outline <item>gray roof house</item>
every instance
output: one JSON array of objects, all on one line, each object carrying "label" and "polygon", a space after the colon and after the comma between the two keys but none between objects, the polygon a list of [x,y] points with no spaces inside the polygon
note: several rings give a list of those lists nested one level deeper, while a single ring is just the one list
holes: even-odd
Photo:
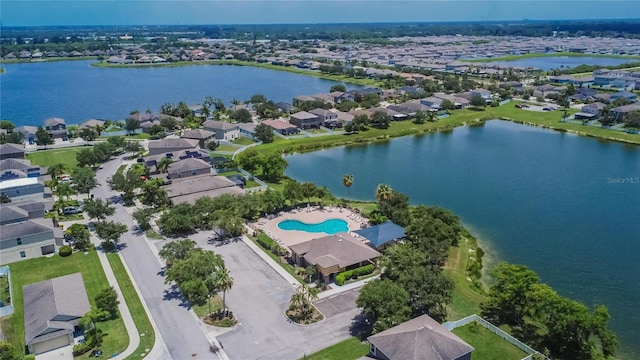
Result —
[{"label": "gray roof house", "polygon": [[158,154],[176,152],[181,150],[192,149],[196,149],[199,144],[198,140],[193,139],[175,138],[167,138],[159,140],[153,140],[149,141],[148,147],[149,151],[149,155],[156,155]]},{"label": "gray roof house", "polygon": [[315,115],[323,121],[323,126],[331,128],[341,127],[342,123],[338,119],[338,114],[328,110],[320,108],[315,108],[317,109],[310,110],[309,113]]},{"label": "gray roof house", "polygon": [[216,197],[225,194],[244,194],[244,190],[239,187],[233,182],[227,178],[222,176],[217,176],[203,175],[177,180],[173,180],[171,184],[165,187],[169,198],[174,205],[186,202],[192,204],[199,198],[206,197]]},{"label": "gray roof house", "polygon": [[210,163],[201,159],[193,158],[187,158],[172,163],[168,165],[167,173],[168,179],[174,179],[187,177],[208,174],[212,174],[212,168]]},{"label": "gray roof house", "polygon": [[69,275],[63,276],[23,286],[24,312],[24,325],[25,343],[32,354],[41,354],[62,347],[73,344],[73,334],[78,324],[79,319],[91,310],[81,273],[76,273]]},{"label": "gray roof house", "polygon": [[192,130],[185,130],[181,136],[181,138],[192,139],[198,140],[200,148],[206,148],[206,146],[211,140],[215,138],[216,133],[212,131],[201,129],[194,129]]},{"label": "gray roof house", "polygon": [[52,138],[59,138],[63,140],[67,140],[68,136],[64,119],[58,118],[49,118],[44,121],[44,126],[45,128]]},{"label": "gray roof house", "polygon": [[380,256],[379,252],[364,244],[359,240],[346,233],[345,232],[314,239],[290,246],[294,262],[299,265],[305,267],[313,264],[322,275],[326,283],[334,281],[336,273],[372,263]]},{"label": "gray roof house", "polygon": [[309,112],[301,111],[290,116],[289,122],[294,125],[301,129],[309,129],[318,128],[323,125],[324,120],[316,115]]},{"label": "gray roof house", "polygon": [[30,144],[33,144],[35,141],[35,135],[38,129],[37,127],[33,126],[19,126],[13,131],[17,131],[23,134],[24,138],[24,140]]},{"label": "gray roof house", "polygon": [[100,127],[100,128],[104,127],[105,121],[103,120],[93,119],[89,119],[80,124],[79,129],[90,128],[95,128]]},{"label": "gray roof house", "polygon": [[0,160],[8,159],[12,158],[23,159],[25,158],[25,152],[24,145],[18,144],[7,143],[0,145]]},{"label": "gray roof house", "polygon": [[[38,257],[56,252],[55,251],[55,236],[52,222],[48,219],[28,219],[29,213],[13,206],[9,207],[2,206],[2,213],[3,218],[0,227],[0,264],[6,264],[26,259]],[[3,216],[7,216],[6,220]]]},{"label": "gray roof house", "polygon": [[231,141],[239,138],[240,132],[238,124],[220,121],[212,120],[208,120],[203,123],[203,128],[208,131],[215,132],[215,139],[222,140]]},{"label": "gray roof house", "polygon": [[375,359],[387,360],[470,360],[474,348],[456,335],[442,326],[432,318],[425,314],[369,337],[370,349],[369,356]]}]

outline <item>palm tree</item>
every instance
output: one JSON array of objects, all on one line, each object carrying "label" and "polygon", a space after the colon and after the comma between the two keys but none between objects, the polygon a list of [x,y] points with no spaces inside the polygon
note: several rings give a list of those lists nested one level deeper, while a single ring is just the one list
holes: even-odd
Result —
[{"label": "palm tree", "polygon": [[171,158],[165,157],[159,161],[157,166],[158,170],[162,173],[167,172],[168,168],[168,167],[173,161]]},{"label": "palm tree", "polygon": [[388,201],[392,193],[392,190],[390,186],[385,184],[379,184],[376,189],[376,191],[375,196],[378,201]]},{"label": "palm tree", "polygon": [[74,189],[67,183],[58,183],[56,187],[56,194],[63,200],[68,200],[68,197],[75,194],[76,193]]},{"label": "palm tree", "polygon": [[350,188],[353,184],[354,180],[354,176],[350,174],[344,174],[342,178],[342,185],[346,187],[348,191],[349,194],[350,192]]},{"label": "palm tree", "polygon": [[234,279],[230,275],[229,269],[223,268],[218,271],[217,276],[217,288],[223,292],[223,309],[227,310],[226,309],[226,292],[230,290],[234,284]]},{"label": "palm tree", "polygon": [[100,313],[95,310],[92,310],[87,313],[79,320],[79,324],[84,328],[84,334],[87,342],[90,346],[95,347],[100,347],[104,336],[103,331],[97,328],[96,324],[100,317]]},{"label": "palm tree", "polygon": [[68,170],[68,166],[65,164],[61,163],[57,163],[49,167],[47,174],[51,175],[52,179],[58,178],[59,176],[63,174]]}]

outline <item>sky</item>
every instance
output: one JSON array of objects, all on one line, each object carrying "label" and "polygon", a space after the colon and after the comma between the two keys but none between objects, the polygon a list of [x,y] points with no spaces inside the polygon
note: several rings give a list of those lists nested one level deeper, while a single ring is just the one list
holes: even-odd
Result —
[{"label": "sky", "polygon": [[115,25],[180,25],[203,24],[272,24],[313,23],[409,22],[522,20],[603,19],[615,19],[640,18],[640,0],[495,0],[491,1],[427,0],[257,0],[250,1],[194,0],[74,0],[0,0],[0,19],[3,26]]}]

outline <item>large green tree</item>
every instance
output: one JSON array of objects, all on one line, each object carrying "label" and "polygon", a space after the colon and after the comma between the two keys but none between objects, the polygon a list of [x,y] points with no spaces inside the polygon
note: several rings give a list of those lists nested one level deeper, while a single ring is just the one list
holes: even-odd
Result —
[{"label": "large green tree", "polygon": [[96,199],[87,199],[84,203],[84,209],[91,220],[92,219],[96,219],[99,221],[104,221],[107,217],[112,216],[115,212],[115,208],[102,199],[98,198]]},{"label": "large green tree", "polygon": [[134,168],[129,168],[125,174],[119,173],[114,174],[111,178],[107,180],[107,184],[112,191],[119,191],[123,193],[123,198],[126,203],[132,203],[134,196],[134,191],[142,185],[143,181],[140,176]]},{"label": "large green tree", "polygon": [[342,185],[346,187],[349,193],[350,188],[353,184],[354,180],[354,176],[350,174],[344,174],[342,178]]},{"label": "large green tree", "polygon": [[40,146],[44,146],[46,150],[48,144],[49,145],[53,144],[56,142],[54,140],[47,131],[43,127],[39,127],[36,132],[35,136],[35,140],[36,144]]},{"label": "large green tree", "polygon": [[269,126],[265,124],[260,124],[256,126],[255,131],[255,135],[256,139],[264,143],[269,143],[273,142],[275,135],[273,130],[274,129]]},{"label": "large green tree", "polygon": [[362,288],[356,302],[357,306],[361,308],[363,313],[367,315],[373,325],[373,332],[376,333],[397,325],[408,320],[411,313],[411,308],[407,305],[409,301],[409,294],[399,285],[390,280],[382,280],[378,279],[369,282]]},{"label": "large green tree", "polygon": [[103,221],[99,222],[95,225],[96,234],[102,241],[103,248],[107,251],[114,249],[120,240],[121,236],[128,231],[127,226],[123,224],[111,221],[107,222]]},{"label": "large green tree", "polygon": [[95,297],[95,303],[98,310],[104,312],[108,312],[111,318],[115,318],[117,315],[119,302],[117,293],[113,287],[109,287],[104,289],[99,293]]},{"label": "large green tree", "polygon": [[90,232],[85,224],[75,223],[68,227],[65,231],[65,235],[70,236],[74,243],[74,247],[78,250],[83,251],[89,250],[91,245],[90,238]]},{"label": "large green tree", "polygon": [[83,167],[75,169],[72,173],[74,187],[77,192],[87,194],[88,199],[91,190],[99,185],[96,177],[96,173],[89,168]]}]

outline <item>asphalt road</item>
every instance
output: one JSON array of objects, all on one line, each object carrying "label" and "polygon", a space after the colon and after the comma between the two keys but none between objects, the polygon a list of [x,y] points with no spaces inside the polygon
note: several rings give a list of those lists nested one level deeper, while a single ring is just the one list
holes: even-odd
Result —
[{"label": "asphalt road", "polygon": [[314,325],[302,326],[289,322],[284,314],[289,305],[290,298],[295,289],[245,244],[241,241],[233,242],[220,246],[208,245],[206,241],[208,234],[202,233],[189,236],[202,247],[220,254],[224,257],[226,266],[234,280],[234,286],[226,295],[227,306],[233,311],[239,321],[237,328],[217,337],[229,358],[234,360],[267,359],[281,360],[298,359],[329,346],[351,337],[348,331],[353,319],[359,312],[354,303],[351,309],[342,308],[343,312],[337,313]]},{"label": "asphalt road", "polygon": [[[123,247],[121,253],[136,282],[166,345],[171,354],[163,354],[162,358],[179,360],[188,359],[213,359],[217,357],[209,351],[209,343],[197,322],[179,298],[172,296],[167,297],[166,292],[171,291],[170,286],[166,285],[162,273],[162,266],[147,244],[145,240],[135,233],[133,227],[136,223],[121,204],[115,204],[116,212],[109,220],[120,222],[130,227],[131,231],[121,237],[120,243]],[[105,199],[118,194],[109,190],[106,180],[113,174],[121,164],[120,158],[104,164],[96,174],[100,184],[93,192],[96,198],[101,198]]]}]

